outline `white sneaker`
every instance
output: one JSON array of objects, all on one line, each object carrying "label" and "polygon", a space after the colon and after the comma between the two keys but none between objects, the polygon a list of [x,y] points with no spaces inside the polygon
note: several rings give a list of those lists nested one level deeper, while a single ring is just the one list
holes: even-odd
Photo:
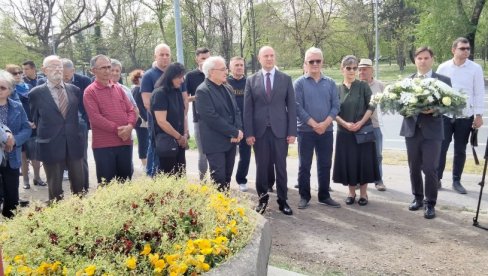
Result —
[{"label": "white sneaker", "polygon": [[241,192],[247,192],[248,190],[247,184],[239,184],[239,188]]},{"label": "white sneaker", "polygon": [[69,178],[68,171],[66,170],[64,170],[63,176],[63,180],[69,180]]}]

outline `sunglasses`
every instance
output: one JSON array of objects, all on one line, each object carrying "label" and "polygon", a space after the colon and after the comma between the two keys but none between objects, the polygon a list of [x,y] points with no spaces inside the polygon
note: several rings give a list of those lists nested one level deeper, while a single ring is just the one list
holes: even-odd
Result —
[{"label": "sunglasses", "polygon": [[320,64],[321,64],[322,60],[309,60],[308,63],[309,65]]},{"label": "sunglasses", "polygon": [[346,66],[345,69],[348,71],[352,71],[350,70],[354,71],[357,71],[358,67],[357,66],[355,67]]},{"label": "sunglasses", "polygon": [[9,88],[4,86],[0,86],[0,90],[2,91],[9,90]]},{"label": "sunglasses", "polygon": [[469,47],[459,47],[458,49],[462,51],[469,51],[472,49]]},{"label": "sunglasses", "polygon": [[12,74],[13,76],[20,75],[23,73],[19,71],[20,72],[13,72]]}]

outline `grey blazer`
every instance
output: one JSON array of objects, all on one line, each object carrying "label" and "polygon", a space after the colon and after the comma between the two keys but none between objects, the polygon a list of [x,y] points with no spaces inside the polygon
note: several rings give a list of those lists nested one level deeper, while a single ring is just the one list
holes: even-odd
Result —
[{"label": "grey blazer", "polygon": [[[400,131],[400,135],[406,137],[412,137],[415,135],[416,125],[418,124],[423,136],[425,139],[440,140],[444,140],[444,131],[443,116],[433,116],[429,114],[420,114],[416,116],[404,117]],[[451,86],[450,78],[433,72],[432,74],[432,78],[436,78],[445,83]],[[409,77],[413,78],[417,75],[414,74]]]},{"label": "grey blazer", "polygon": [[266,97],[262,69],[246,80],[244,96],[244,132],[246,137],[253,136],[257,138],[263,136],[267,126],[271,127],[273,134],[278,138],[284,138],[297,135],[297,128],[296,105],[294,91],[291,77],[277,70],[275,72],[271,95],[271,100]]}]

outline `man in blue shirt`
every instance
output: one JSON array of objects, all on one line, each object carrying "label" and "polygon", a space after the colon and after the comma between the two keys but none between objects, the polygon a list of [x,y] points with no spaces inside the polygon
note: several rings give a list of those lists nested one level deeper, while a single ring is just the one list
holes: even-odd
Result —
[{"label": "man in blue shirt", "polygon": [[25,83],[29,84],[32,88],[38,85],[37,80],[38,82],[39,77],[38,77],[35,63],[31,60],[27,60],[22,64],[23,74],[23,79]]},{"label": "man in blue shirt", "polygon": [[300,209],[304,209],[308,207],[311,198],[310,187],[310,173],[314,149],[317,155],[318,195],[318,203],[332,207],[339,208],[340,204],[333,200],[330,196],[329,190],[330,182],[330,171],[332,162],[333,140],[333,125],[332,123],[339,111],[340,106],[338,94],[335,82],[321,73],[323,61],[323,55],[320,49],[313,47],[306,51],[305,56],[304,64],[307,74],[297,79],[294,84],[295,94],[297,106],[298,130],[299,172],[298,174],[299,192],[301,198],[298,207]]}]

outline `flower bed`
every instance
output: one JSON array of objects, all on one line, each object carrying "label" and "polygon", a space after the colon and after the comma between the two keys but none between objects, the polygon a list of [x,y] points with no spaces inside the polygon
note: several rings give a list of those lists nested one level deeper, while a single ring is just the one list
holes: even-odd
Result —
[{"label": "flower bed", "polygon": [[212,187],[186,183],[186,181],[160,177],[156,181],[142,179],[121,185],[110,185],[100,188],[92,195],[83,199],[73,197],[47,208],[33,206],[0,227],[0,242],[3,248],[5,275],[196,275],[206,272],[224,262],[248,243],[253,233],[256,222],[256,214],[240,199],[231,198],[217,191]]}]

